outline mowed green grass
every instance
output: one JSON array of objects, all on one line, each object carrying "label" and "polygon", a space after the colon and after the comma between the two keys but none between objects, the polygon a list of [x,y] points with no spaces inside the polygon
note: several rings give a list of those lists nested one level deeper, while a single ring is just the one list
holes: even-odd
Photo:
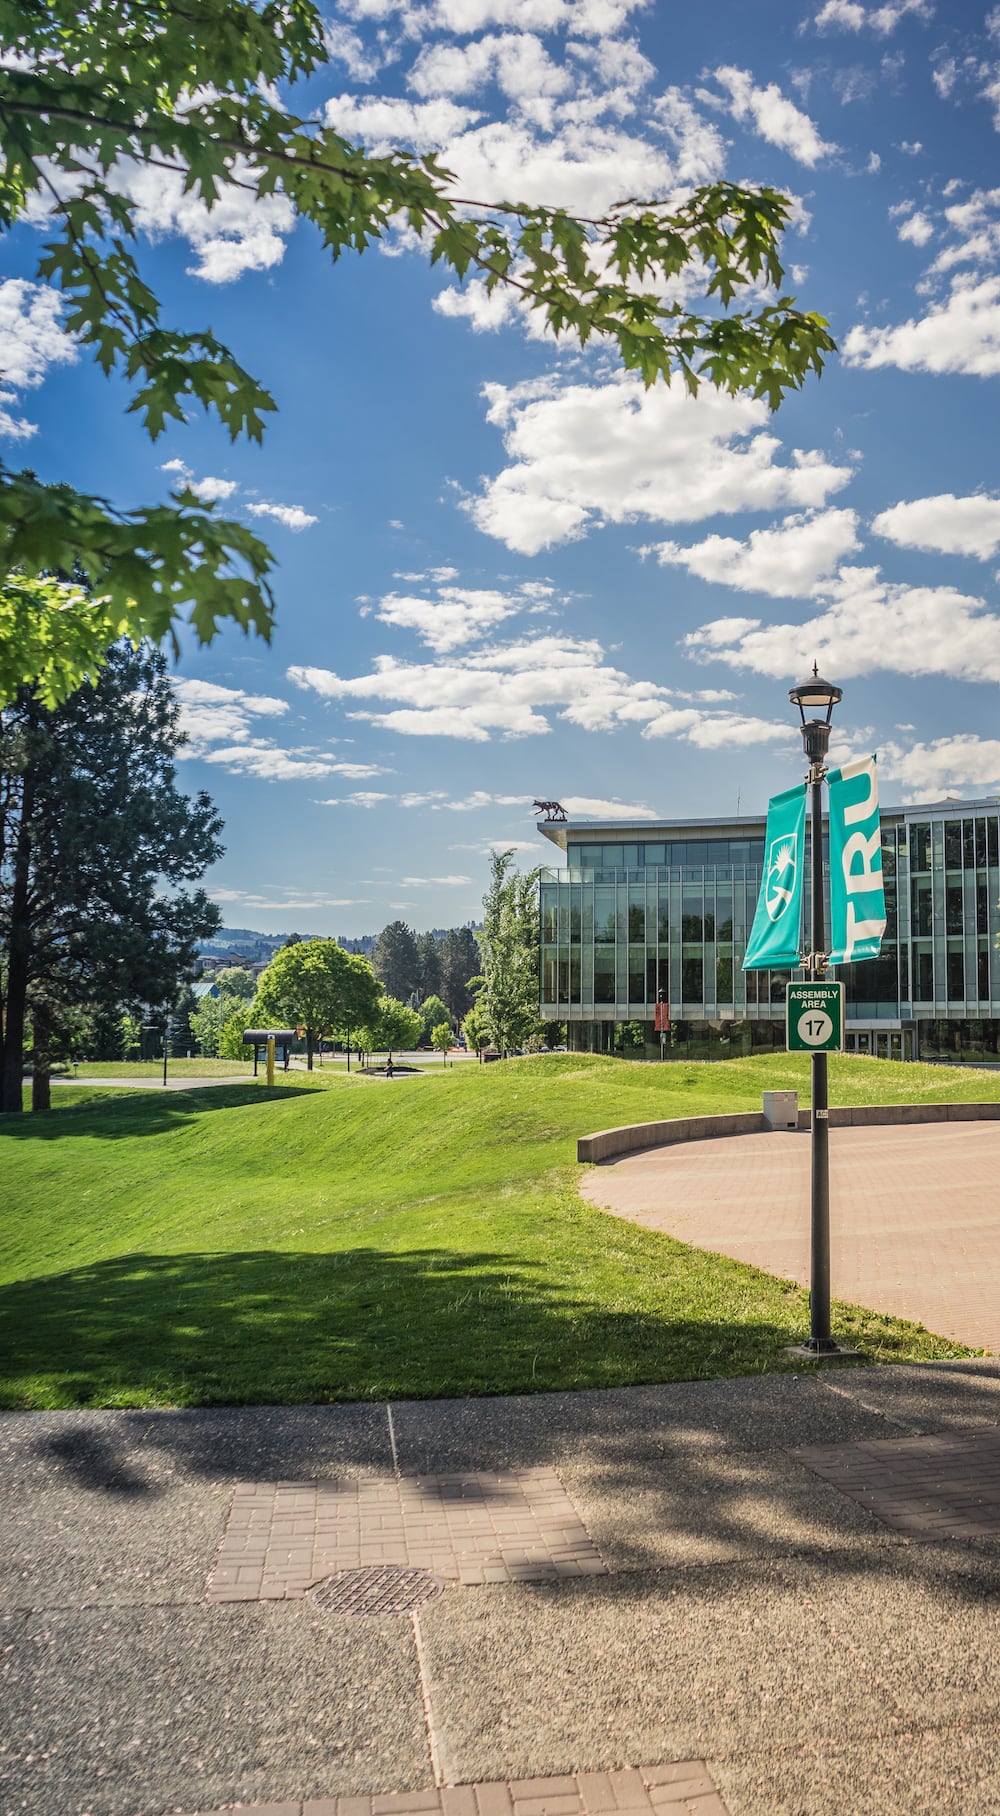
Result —
[{"label": "mowed green grass", "polygon": [[[570,1055],[450,1069],[395,1081],[298,1074],[271,1091],[251,1081],[183,1094],[64,1086],[51,1113],[6,1120],[0,1131],[0,1169],[8,1215],[0,1256],[0,1404],[18,1407],[293,1402],[527,1391],[744,1374],[791,1366],[782,1348],[808,1330],[807,1297],[788,1283],[617,1220],[580,1201],[574,1142],[580,1133],[629,1121],[759,1107],[762,1088],[797,1088],[807,1100],[808,1061],[778,1054],[720,1064],[647,1065]],[[832,1103],[997,1098],[1000,1074],[837,1057],[830,1065]],[[906,1323],[838,1306],[835,1328],[877,1361],[967,1353]]]}]

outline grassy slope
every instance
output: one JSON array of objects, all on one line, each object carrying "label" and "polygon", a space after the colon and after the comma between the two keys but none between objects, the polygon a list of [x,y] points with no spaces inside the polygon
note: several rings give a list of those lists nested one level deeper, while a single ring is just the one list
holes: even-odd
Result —
[{"label": "grassy slope", "polygon": [[[593,1128],[662,1116],[759,1107],[761,1089],[807,1086],[807,1061],[780,1054],[718,1065],[645,1066],[566,1054],[389,1083],[331,1075],[267,1090],[247,1082],[202,1093],[104,1093],[66,1086],[52,1114],[9,1122],[1,1132],[5,1197],[16,1206],[0,1257],[0,1305],[6,1359],[0,1358],[0,1400],[11,1406],[276,1401],[525,1390],[750,1372],[784,1365],[781,1349],[807,1327],[805,1295],[783,1282],[618,1221],[581,1203],[574,1189],[575,1137]],[[998,1097],[1000,1075],[836,1057],[830,1065],[833,1103]],[[874,1314],[840,1312],[837,1326],[882,1358],[957,1353],[944,1343]]]}]

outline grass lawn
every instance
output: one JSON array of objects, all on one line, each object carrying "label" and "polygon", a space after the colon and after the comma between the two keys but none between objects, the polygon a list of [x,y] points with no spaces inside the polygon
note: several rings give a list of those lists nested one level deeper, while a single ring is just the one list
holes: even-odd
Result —
[{"label": "grass lawn", "polygon": [[[807,1101],[808,1059],[780,1054],[719,1064],[646,1065],[574,1055],[548,1056],[391,1081],[299,1072],[271,1091],[252,1080],[197,1093],[113,1092],[86,1085],[61,1087],[51,1113],[3,1120],[0,1156],[9,1215],[0,1260],[0,1404],[20,1407],[285,1402],[526,1391],[743,1374],[791,1366],[781,1349],[808,1330],[806,1295],[788,1283],[613,1218],[579,1201],[574,1139],[588,1130],[657,1117],[759,1108],[762,1088],[797,1088]],[[1000,1074],[830,1056],[832,1103],[998,1098]],[[876,1361],[967,1354],[907,1323],[837,1306],[835,1328]]]}]

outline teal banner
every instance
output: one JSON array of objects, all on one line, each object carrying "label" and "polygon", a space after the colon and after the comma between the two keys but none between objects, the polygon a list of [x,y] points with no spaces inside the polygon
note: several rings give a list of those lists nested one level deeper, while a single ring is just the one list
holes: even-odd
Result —
[{"label": "teal banner", "polygon": [[800,963],[806,788],[802,784],[771,799],[768,806],[763,877],[754,919],[742,967],[744,971],[797,968]]},{"label": "teal banner", "polygon": [[831,933],[830,964],[839,965],[878,956],[886,924],[876,761],[875,756],[851,763],[828,773],[829,797]]}]

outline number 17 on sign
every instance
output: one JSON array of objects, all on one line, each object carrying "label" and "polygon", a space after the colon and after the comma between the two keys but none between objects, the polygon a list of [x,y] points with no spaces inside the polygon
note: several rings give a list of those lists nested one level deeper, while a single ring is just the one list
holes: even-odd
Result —
[{"label": "number 17 on sign", "polygon": [[843,983],[825,983],[821,984],[789,984],[786,992],[787,1050],[819,1052],[843,1050],[844,1040]]}]

